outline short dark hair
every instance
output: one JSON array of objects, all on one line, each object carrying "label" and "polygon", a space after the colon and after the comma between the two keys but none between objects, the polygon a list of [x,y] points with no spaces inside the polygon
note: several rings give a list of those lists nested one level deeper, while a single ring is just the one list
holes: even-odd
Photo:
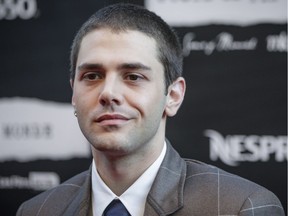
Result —
[{"label": "short dark hair", "polygon": [[157,45],[159,61],[163,64],[165,76],[165,84],[167,89],[170,84],[182,75],[183,59],[181,46],[178,37],[172,28],[160,17],[154,13],[138,5],[123,3],[110,5],[99,10],[90,17],[82,26],[75,37],[71,48],[70,63],[70,70],[71,72],[70,77],[73,81],[75,77],[76,64],[82,40],[87,34],[96,29],[105,28],[109,28],[113,31],[120,32],[130,30],[135,30],[143,33],[156,40]]}]

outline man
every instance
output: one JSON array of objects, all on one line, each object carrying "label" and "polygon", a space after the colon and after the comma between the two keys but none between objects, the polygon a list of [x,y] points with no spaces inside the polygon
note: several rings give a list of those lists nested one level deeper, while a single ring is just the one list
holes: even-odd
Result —
[{"label": "man", "polygon": [[168,215],[284,215],[283,208],[275,195],[262,187],[249,181],[198,161],[182,159],[165,138],[165,127],[167,118],[175,115],[182,103],[185,92],[185,79],[181,76],[182,70],[182,56],[178,38],[168,25],[158,16],[138,6],[127,4],[115,4],[98,11],[81,27],[74,40],[71,52],[71,85],[73,89],[72,104],[82,132],[91,144],[93,159],[92,167],[87,171],[76,176],[57,187],[47,191],[26,202],[19,209],[16,215],[123,215],[141,216]]}]

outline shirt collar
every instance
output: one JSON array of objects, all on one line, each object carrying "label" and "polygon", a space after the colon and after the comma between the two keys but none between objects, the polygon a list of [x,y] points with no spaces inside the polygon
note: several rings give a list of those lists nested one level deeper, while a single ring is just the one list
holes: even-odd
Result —
[{"label": "shirt collar", "polygon": [[132,216],[141,216],[144,214],[146,199],[155,178],[162,162],[164,158],[167,148],[165,143],[161,152],[159,156],[156,160],[136,181],[119,197],[113,193],[107,185],[103,181],[99,175],[95,164],[93,159],[92,168],[92,201],[93,215],[97,216],[101,216],[106,208],[113,199],[120,199],[121,201]]}]

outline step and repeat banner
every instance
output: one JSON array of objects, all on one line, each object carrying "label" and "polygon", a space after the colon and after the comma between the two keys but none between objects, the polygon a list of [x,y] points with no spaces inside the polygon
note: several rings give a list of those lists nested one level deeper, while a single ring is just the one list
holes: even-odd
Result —
[{"label": "step and repeat banner", "polygon": [[[187,91],[184,103],[176,117],[168,120],[167,137],[183,157],[193,158],[214,165],[263,185],[278,195],[287,213],[287,4],[286,0],[137,0],[123,1],[142,5],[158,14],[178,31],[183,48],[184,62],[184,76],[187,82]],[[69,82],[69,52],[74,35],[84,21],[96,10],[106,5],[121,1],[71,0],[1,0],[0,5],[0,155],[0,215],[15,215],[17,208],[23,201],[59,184],[74,175],[87,169],[92,161],[90,146],[81,133],[71,105],[71,90]]]}]

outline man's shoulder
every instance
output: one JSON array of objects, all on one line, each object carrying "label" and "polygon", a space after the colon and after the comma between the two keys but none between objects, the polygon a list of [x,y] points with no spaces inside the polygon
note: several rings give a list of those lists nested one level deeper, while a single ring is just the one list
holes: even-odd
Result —
[{"label": "man's shoulder", "polygon": [[55,187],[43,192],[36,196],[24,202],[19,209],[18,212],[19,215],[30,215],[26,212],[30,212],[31,214],[36,213],[41,210],[41,209],[44,205],[47,206],[52,206],[57,207],[57,204],[61,204],[64,208],[64,206],[69,204],[79,192],[79,191],[85,183],[85,182],[90,175],[90,171],[86,171],[76,175],[59,185]]},{"label": "man's shoulder", "polygon": [[79,186],[83,185],[87,178],[87,177],[91,176],[91,172],[90,170],[86,170],[86,171],[80,173],[72,177],[64,182],[57,187],[69,184],[74,184]]},{"label": "man's shoulder", "polygon": [[59,185],[44,192],[36,196],[29,200],[30,201],[44,200],[47,196],[51,196],[52,193],[55,193],[54,194],[66,192],[67,193],[72,194],[78,190],[82,187],[87,177],[87,175],[90,176],[90,175],[89,171],[85,171],[83,172],[78,174],[72,177]]},{"label": "man's shoulder", "polygon": [[242,191],[246,187],[242,187],[246,185],[249,189],[253,188],[258,189],[265,189],[265,188],[249,180],[234,174],[228,172],[218,167],[199,161],[192,159],[184,159],[186,163],[187,166],[186,179],[198,178],[205,179],[209,179],[209,182],[214,183],[212,182],[217,183],[217,185],[221,186],[220,183],[225,184],[226,187],[227,185],[228,184],[232,184],[235,188],[240,187]]},{"label": "man's shoulder", "polygon": [[[279,200],[272,192],[256,183],[249,180],[223,170],[215,166],[204,163],[196,160],[185,159],[187,168],[185,194],[187,200],[197,200],[199,206],[203,203],[209,203],[216,208],[221,207],[222,214],[230,214],[234,215],[243,214],[260,213],[256,215],[275,215],[275,211],[279,215],[283,215],[283,209]],[[192,196],[190,191],[194,192]]]}]

